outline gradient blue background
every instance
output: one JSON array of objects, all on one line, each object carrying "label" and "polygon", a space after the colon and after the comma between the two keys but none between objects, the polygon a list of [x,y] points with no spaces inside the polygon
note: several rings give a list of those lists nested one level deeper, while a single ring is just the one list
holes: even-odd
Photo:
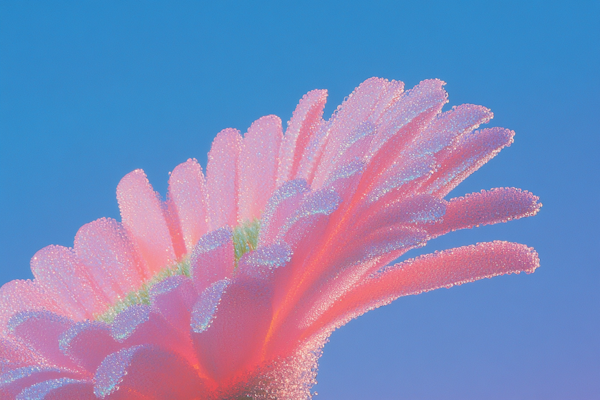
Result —
[{"label": "gradient blue background", "polygon": [[599,138],[600,2],[553,1],[473,2],[414,1],[328,2],[219,2],[210,6],[200,2],[116,1],[3,1],[0,5],[0,282],[30,277],[29,260],[36,251],[49,244],[71,245],[77,228],[101,216],[119,218],[114,189],[122,176],[136,168],[144,168],[155,188],[164,195],[169,172],[179,163],[196,156],[204,166],[213,136],[224,127],[236,127],[244,132],[254,119],[273,113],[288,121],[301,95],[314,88],[329,88],[328,114],[363,80],[372,76],[403,80],[409,88],[427,77],[446,80],[451,105],[470,103],[486,105],[497,115],[491,124],[516,130],[516,142],[462,184],[452,195],[503,186],[522,187],[540,196],[544,206],[537,217],[452,234],[429,243],[426,251],[498,239],[525,243],[538,249],[543,266],[534,274],[501,277],[402,299],[357,319],[333,334],[321,360],[317,399],[600,399]]}]

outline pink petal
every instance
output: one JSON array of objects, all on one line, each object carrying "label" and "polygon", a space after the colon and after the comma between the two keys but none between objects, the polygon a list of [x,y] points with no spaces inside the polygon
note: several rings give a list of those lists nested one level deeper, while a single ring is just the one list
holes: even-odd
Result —
[{"label": "pink petal", "polygon": [[348,206],[348,203],[354,194],[365,167],[365,163],[361,161],[356,160],[340,166],[333,172],[325,183],[323,188],[331,188],[337,193],[342,200],[343,206]]},{"label": "pink petal", "polygon": [[292,252],[291,248],[285,242],[282,242],[270,245],[261,247],[254,251],[246,253],[239,261],[238,270],[238,274],[253,278],[259,278],[266,279],[278,268],[285,266],[291,260]]},{"label": "pink petal", "polygon": [[467,177],[499,153],[502,148],[510,145],[513,141],[514,132],[503,128],[489,128],[467,134],[459,138],[457,142],[456,147],[453,151],[446,154],[438,161],[442,166],[435,172],[424,186],[430,192],[442,198]]},{"label": "pink petal", "polygon": [[193,365],[197,363],[189,336],[179,331],[169,324],[161,314],[151,309],[151,307],[146,305],[134,305],[129,307],[117,315],[111,327],[111,334],[115,339],[126,347],[145,344],[153,344],[163,349],[180,355]]},{"label": "pink petal", "polygon": [[272,313],[271,304],[271,289],[259,279],[238,279],[226,286],[220,284],[209,288],[202,294],[197,303],[192,314],[192,335],[198,359],[210,377],[221,385],[230,386],[239,379],[243,379],[245,374],[253,372],[253,366],[258,363],[262,344],[271,320]]},{"label": "pink petal", "polygon": [[64,377],[71,378],[78,378],[78,375],[69,371],[65,371],[55,367],[44,367],[35,365],[37,366],[32,366],[24,367],[9,371],[0,376],[0,398],[5,399],[12,399],[25,389],[37,383],[51,379],[55,379]]},{"label": "pink petal", "polygon": [[124,347],[114,339],[111,334],[110,326],[102,322],[96,321],[83,321],[72,326],[61,335],[59,339],[59,347],[62,353],[66,355],[76,363],[93,374],[97,368],[107,355],[116,351]]},{"label": "pink petal", "polygon": [[[371,145],[371,154],[375,154],[389,139],[398,134],[401,129],[406,130],[407,125],[412,124],[418,126],[418,132],[427,126],[435,114],[439,113],[442,107],[447,101],[447,93],[442,88],[445,82],[435,79],[422,81],[416,86],[404,93],[392,106],[387,109],[379,119],[377,134]],[[429,112],[433,110],[433,115]]]},{"label": "pink petal", "polygon": [[16,400],[95,400],[96,398],[93,392],[93,384],[88,381],[77,380],[68,378],[60,378],[41,382],[24,389],[16,398]]},{"label": "pink petal", "polygon": [[294,179],[304,179],[310,186],[312,184],[316,170],[320,164],[323,155],[323,151],[328,140],[329,134],[329,128],[334,120],[324,121],[322,118],[315,122],[315,128],[302,155],[298,169]]},{"label": "pink petal", "polygon": [[60,246],[51,245],[42,249],[35,254],[31,261],[31,269],[34,276],[47,291],[56,296],[57,300],[69,311],[75,320],[90,319],[103,312],[110,304],[112,299],[105,296],[90,278],[88,269],[82,264],[72,249]]},{"label": "pink petal", "polygon": [[275,188],[277,170],[279,163],[279,150],[282,138],[281,120],[277,117],[272,115],[261,118],[253,123],[244,137],[239,162],[239,199],[238,222],[249,221],[260,217],[268,200],[271,196]]},{"label": "pink petal", "polygon": [[171,174],[169,181],[168,200],[173,206],[178,217],[187,253],[191,253],[198,239],[209,230],[208,198],[204,174],[200,165],[195,159],[189,159],[184,163],[178,165]]},{"label": "pink petal", "polygon": [[488,109],[482,106],[468,104],[464,104],[454,107],[446,112],[439,114],[415,141],[411,147],[411,153],[415,154],[432,153],[436,153],[450,145],[455,139],[476,129],[482,124],[489,122],[494,114]]},{"label": "pink petal", "polygon": [[329,170],[327,181],[331,180],[333,173],[343,165],[358,160],[363,161],[371,145],[373,139],[375,138],[377,130],[377,126],[371,122],[368,121],[361,124],[355,129],[353,133],[339,149],[339,154],[334,158],[334,162]]},{"label": "pink petal", "polygon": [[306,235],[311,235],[314,227],[321,216],[328,216],[334,212],[338,207],[341,201],[340,196],[332,189],[324,189],[311,192],[306,195],[299,206],[280,229],[277,239],[282,240],[294,247]]},{"label": "pink petal", "polygon": [[46,311],[25,311],[14,315],[9,322],[8,329],[13,335],[21,340],[54,365],[74,370],[75,371],[79,370],[78,366],[68,357],[61,352],[59,346],[59,339],[63,333],[69,329],[75,322],[65,317]]},{"label": "pink petal", "polygon": [[[356,192],[358,197],[368,193],[371,189],[392,166],[397,163],[407,148],[413,141],[440,111],[442,107],[447,101],[447,95],[442,87],[444,83],[438,80],[422,81],[418,86],[405,93],[395,105],[384,115],[376,136],[371,143],[371,149],[369,155],[369,161]],[[421,165],[417,159],[401,164],[409,166],[414,164],[414,166]],[[424,168],[419,168],[420,173],[425,173]],[[397,188],[397,184],[390,186]]]},{"label": "pink petal", "polygon": [[[353,236],[361,237],[367,233],[384,227],[399,224],[411,225],[416,224],[421,225],[440,221],[445,218],[447,207],[447,202],[439,199],[437,197],[425,194],[418,194],[388,205],[382,207],[378,204],[373,204],[373,207],[367,209],[362,213],[365,215],[356,222],[356,227],[351,234]],[[431,231],[427,224],[427,232]]]},{"label": "pink petal", "polygon": [[471,228],[476,226],[493,224],[535,215],[541,207],[538,197],[529,192],[514,188],[496,188],[489,191],[483,191],[452,199],[448,203],[444,217],[441,221],[426,228],[432,236],[439,236],[454,230]]},{"label": "pink petal", "polygon": [[21,311],[47,310],[73,318],[76,315],[82,316],[78,307],[74,305],[74,309],[70,309],[70,304],[59,304],[56,300],[56,295],[53,295],[43,288],[39,281],[33,280],[13,280],[3,285],[0,289],[0,334],[3,334],[6,326],[11,316]]},{"label": "pink petal", "polygon": [[269,200],[265,209],[261,223],[258,245],[261,246],[275,242],[280,231],[290,217],[295,211],[307,192],[308,188],[304,180],[299,179],[286,182],[278,188]]},{"label": "pink petal", "polygon": [[[339,198],[332,196],[322,198],[311,196],[305,209],[310,210],[310,205],[325,201],[327,208],[320,209],[313,209],[314,213],[298,214],[290,220],[290,228],[283,237],[283,241],[291,246],[293,255],[289,264],[282,268],[275,270],[271,279],[274,292],[272,303],[274,310],[287,309],[294,304],[299,292],[299,284],[303,282],[310,267],[310,262],[315,255],[326,253],[322,239],[324,237],[330,221],[331,211],[335,210],[336,204]],[[318,267],[323,268],[329,265],[325,259],[320,257],[321,263],[316,263]],[[324,256],[332,256],[330,253]],[[317,191],[322,193],[328,191]],[[281,315],[286,313],[281,311]]]},{"label": "pink petal", "polygon": [[94,380],[95,384],[94,391],[95,395],[100,398],[107,398],[112,400],[121,399],[193,399],[206,398],[202,383],[195,370],[184,360],[177,355],[151,345],[140,345],[121,350],[108,356],[99,367]]},{"label": "pink petal", "polygon": [[[305,297],[311,298],[323,296],[329,285],[344,287],[348,286],[345,282],[333,283],[342,278],[342,272],[346,279],[355,280],[361,275],[371,271],[367,266],[381,266],[381,257],[384,257],[383,265],[399,257],[410,249],[424,245],[427,239],[426,233],[421,230],[401,225],[397,225],[376,230],[361,238],[353,237],[342,246],[337,247],[337,251],[330,251],[326,263],[313,262],[302,274],[294,291],[296,298]],[[356,270],[356,272],[346,272],[346,270]],[[303,304],[295,308],[303,308]]]},{"label": "pink petal", "polygon": [[374,122],[380,122],[381,117],[386,114],[389,110],[393,108],[400,99],[404,92],[404,82],[400,81],[391,80],[386,84],[384,89],[383,89],[376,106],[374,108],[371,115],[370,120]]},{"label": "pink petal", "polygon": [[10,370],[35,364],[40,364],[46,361],[36,353],[32,349],[16,338],[9,338],[5,336],[0,336],[0,374]]},{"label": "pink petal", "polygon": [[234,249],[231,230],[226,226],[203,236],[198,242],[193,252],[190,260],[191,272],[192,278],[198,292],[202,292],[206,288],[215,282],[232,276],[235,264]]},{"label": "pink petal", "polygon": [[378,202],[383,208],[387,204],[398,199],[400,193],[406,193],[410,191],[414,192],[416,188],[416,183],[421,182],[429,177],[435,164],[435,160],[433,156],[429,154],[417,157],[413,157],[403,152],[399,160],[395,164],[390,166],[386,171],[382,171],[380,175],[374,178],[371,187],[368,192],[366,200],[371,203]]},{"label": "pink petal", "polygon": [[314,286],[304,293],[300,299],[295,302],[293,310],[279,320],[277,324],[272,324],[265,351],[267,359],[283,357],[293,351],[306,329],[310,329],[310,325],[313,323],[350,289],[357,284],[376,263],[374,260],[347,268],[338,272],[334,278],[323,281],[317,281]]},{"label": "pink petal", "polygon": [[171,200],[167,198],[167,202],[161,204],[163,207],[163,214],[169,231],[176,260],[181,261],[187,253],[186,245],[184,239],[179,217],[175,203]]},{"label": "pink petal", "polygon": [[118,222],[109,218],[102,218],[81,227],[77,233],[74,243],[74,250],[78,258],[85,266],[93,282],[104,294],[112,302],[132,291],[137,291],[144,281],[149,278],[144,260],[139,256],[124,227]]},{"label": "pink petal", "polygon": [[320,188],[331,172],[336,168],[339,157],[345,149],[352,136],[356,135],[355,131],[361,127],[363,123],[369,121],[371,125],[377,121],[370,120],[371,115],[375,109],[382,92],[384,92],[388,84],[387,80],[379,78],[370,78],[364,82],[357,88],[348,97],[332,117],[333,121],[330,127],[329,138],[315,174],[314,187]]},{"label": "pink petal", "polygon": [[197,297],[197,293],[195,288],[191,279],[184,276],[172,276],[153,286],[150,291],[153,310],[158,310],[161,314],[170,324],[181,332],[187,334],[190,329],[190,317],[192,309]]},{"label": "pink petal", "polygon": [[485,243],[456,248],[419,257],[386,268],[380,273],[362,283],[343,297],[320,318],[303,337],[308,337],[320,331],[330,331],[346,323],[350,320],[370,310],[389,303],[399,297],[452,286],[505,274],[524,272],[531,273],[539,266],[539,257],[533,249],[521,244],[498,241]]},{"label": "pink petal", "polygon": [[277,176],[277,187],[281,186],[284,182],[297,178],[297,174],[300,166],[300,161],[305,157],[309,157],[312,155],[305,153],[311,139],[321,124],[323,112],[327,97],[327,90],[313,90],[304,95],[295,110],[286,130],[281,146],[279,156],[280,161]]},{"label": "pink petal", "polygon": [[210,151],[208,155],[207,176],[207,184],[208,192],[211,229],[217,229],[227,225],[234,228],[237,224],[238,206],[238,183],[239,185],[238,168],[239,158],[242,145],[242,138],[237,130],[228,128],[221,131],[214,140]]},{"label": "pink petal", "polygon": [[120,182],[117,188],[117,196],[123,224],[127,230],[146,262],[151,275],[175,263],[176,259],[170,232],[165,219],[161,202],[148,181],[144,172],[140,168],[126,175]]}]

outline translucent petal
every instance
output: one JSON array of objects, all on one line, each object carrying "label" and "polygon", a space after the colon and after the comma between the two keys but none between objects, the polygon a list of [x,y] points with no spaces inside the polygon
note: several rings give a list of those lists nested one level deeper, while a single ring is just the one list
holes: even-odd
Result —
[{"label": "translucent petal", "polygon": [[192,254],[190,261],[192,278],[198,292],[202,292],[207,287],[216,281],[231,277],[233,273],[235,264],[233,240],[231,229],[224,227],[203,236],[198,242]]},{"label": "translucent petal", "polygon": [[210,224],[210,219],[208,211],[208,199],[205,178],[201,167],[195,159],[188,159],[187,161],[177,166],[171,174],[169,179],[168,200],[174,209],[179,221],[187,252],[191,252],[196,243],[202,235],[208,232]]},{"label": "translucent petal", "polygon": [[122,225],[113,219],[102,218],[81,227],[77,233],[74,243],[74,250],[77,257],[85,267],[92,281],[104,294],[108,299],[113,300],[139,288],[149,275],[145,262],[137,252],[126,231]]},{"label": "translucent petal", "polygon": [[126,175],[120,182],[117,188],[117,196],[123,224],[136,245],[140,253],[145,260],[151,274],[156,273],[166,266],[173,264],[176,259],[170,232],[164,215],[161,202],[148,181],[144,172],[139,169]]},{"label": "translucent petal", "polygon": [[281,120],[275,116],[265,116],[254,122],[248,130],[243,140],[239,164],[239,199],[238,222],[251,221],[256,218],[260,218],[266,204],[275,189],[277,169],[279,164],[279,150],[282,139],[282,133]]},{"label": "translucent petal", "polygon": [[65,317],[45,311],[23,311],[13,316],[10,320],[8,326],[9,332],[21,340],[54,365],[76,371],[80,369],[71,359],[60,351],[59,340],[64,332],[74,325],[73,321]]},{"label": "translucent petal", "polygon": [[493,224],[535,215],[541,207],[538,197],[529,192],[514,188],[496,188],[488,191],[482,191],[478,193],[472,193],[462,197],[452,199],[448,202],[443,219],[427,227],[427,231],[433,236],[439,236],[454,230],[471,228],[476,226]]},{"label": "translucent petal", "polygon": [[456,248],[423,256],[394,265],[369,278],[349,292],[315,322],[310,330],[304,333],[304,338],[321,331],[330,331],[344,324],[350,320],[372,309],[387,304],[401,296],[416,294],[444,287],[450,287],[477,280],[505,274],[524,272],[531,273],[539,266],[539,257],[533,249],[521,244],[498,241]]},{"label": "translucent petal", "polygon": [[111,330],[109,325],[99,321],[83,321],[72,326],[60,335],[58,342],[60,351],[66,355],[78,365],[84,368],[91,373],[95,372],[97,368],[107,355],[118,350],[124,346],[115,340],[111,334]]},{"label": "translucent petal", "polygon": [[202,383],[194,370],[186,361],[174,354],[152,345],[140,345],[121,350],[108,356],[102,363],[96,373],[94,380],[95,384],[94,393],[98,398],[123,399],[193,399],[204,398],[204,391]]},{"label": "translucent petal", "polygon": [[92,400],[96,399],[93,390],[93,384],[89,381],[85,381],[67,378],[60,378],[41,382],[24,389],[16,398],[16,400]]},{"label": "translucent petal", "polygon": [[152,344],[179,355],[195,366],[196,361],[189,336],[179,331],[169,324],[161,314],[153,310],[150,306],[144,305],[134,305],[121,312],[115,319],[111,327],[111,334],[115,339],[126,347],[145,344]]},{"label": "translucent petal", "polygon": [[210,151],[208,155],[207,174],[207,184],[209,203],[211,229],[217,229],[227,225],[233,227],[237,226],[239,181],[238,172],[238,167],[239,159],[242,143],[242,138],[237,130],[228,128],[221,131],[214,140]]},{"label": "translucent petal", "polygon": [[309,144],[322,122],[323,111],[327,97],[327,90],[313,90],[304,95],[296,108],[290,121],[281,145],[279,157],[280,161],[277,176],[277,187],[281,186],[284,182],[301,177],[296,175],[298,175],[300,163],[304,157],[306,164],[309,159],[315,156],[309,152],[310,148]]},{"label": "translucent petal", "polygon": [[72,249],[60,246],[52,245],[44,248],[35,254],[31,261],[31,269],[35,278],[49,294],[54,295],[60,303],[64,304],[75,320],[82,320],[103,312],[110,304],[110,299],[105,296],[93,282],[90,278],[88,270],[77,257]]}]

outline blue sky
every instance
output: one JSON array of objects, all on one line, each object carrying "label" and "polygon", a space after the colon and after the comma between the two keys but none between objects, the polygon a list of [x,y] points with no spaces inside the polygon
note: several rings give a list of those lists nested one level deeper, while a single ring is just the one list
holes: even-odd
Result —
[{"label": "blue sky", "polygon": [[537,217],[452,234],[429,243],[427,251],[498,239],[525,243],[538,249],[543,265],[535,274],[501,277],[402,299],[359,318],[333,334],[321,360],[317,399],[600,399],[600,282],[599,175],[600,5],[597,1],[459,2],[425,1],[313,2],[228,2],[104,1],[61,2],[2,1],[0,11],[0,282],[30,277],[29,260],[36,251],[49,244],[70,245],[79,226],[103,216],[119,218],[114,189],[122,176],[136,168],[144,168],[156,190],[165,194],[169,170],[192,156],[204,164],[214,134],[229,126],[245,131],[254,119],[274,113],[287,122],[301,95],[314,88],[329,89],[328,115],[362,81],[372,76],[403,80],[409,88],[427,77],[446,80],[451,104],[472,103],[488,106],[496,115],[491,124],[516,130],[515,143],[458,187],[451,195],[504,186],[520,187],[539,195],[544,206]]}]

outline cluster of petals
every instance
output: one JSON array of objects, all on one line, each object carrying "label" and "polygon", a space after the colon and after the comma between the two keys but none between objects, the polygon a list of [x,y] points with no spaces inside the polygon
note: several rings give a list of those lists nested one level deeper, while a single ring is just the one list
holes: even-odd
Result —
[{"label": "cluster of petals", "polygon": [[[205,173],[193,158],[177,166],[171,173],[165,202],[155,192],[141,169],[127,174],[118,185],[117,195],[122,221],[103,218],[84,225],[77,233],[72,248],[51,245],[36,253],[30,264],[35,279],[10,281],[0,289],[0,399],[310,399],[321,349],[333,331],[359,315],[404,296],[503,274],[534,271],[540,263],[534,250],[521,244],[498,241],[451,249],[391,264],[406,252],[446,232],[534,215],[540,207],[537,196],[514,188],[499,188],[450,199],[444,199],[458,184],[512,142],[514,132],[501,128],[477,129],[493,117],[486,107],[466,104],[441,112],[448,99],[441,80],[426,80],[406,92],[402,82],[371,78],[357,88],[327,121],[322,116],[328,92],[316,89],[303,96],[283,134],[281,119],[272,115],[257,119],[243,136],[235,129],[225,129],[215,136]],[[257,226],[254,246],[236,238],[236,233],[248,226]],[[115,305],[132,293],[144,293],[144,299],[114,313]],[[186,264],[187,272],[155,279],[167,269]],[[99,317],[113,310],[113,318],[107,321]],[[248,246],[239,255],[235,246]]]}]

